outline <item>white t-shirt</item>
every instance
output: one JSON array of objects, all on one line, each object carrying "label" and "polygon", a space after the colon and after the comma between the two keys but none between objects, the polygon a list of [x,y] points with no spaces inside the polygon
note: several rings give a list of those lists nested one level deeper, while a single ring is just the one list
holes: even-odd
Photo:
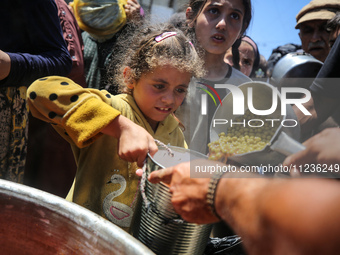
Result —
[{"label": "white t-shirt", "polygon": [[[206,154],[208,151],[208,143],[210,142],[209,135],[210,125],[214,114],[219,104],[219,100],[213,91],[208,87],[203,84],[205,84],[214,88],[216,84],[229,84],[238,86],[246,82],[253,81],[235,68],[229,68],[229,71],[225,78],[219,81],[208,81],[210,80],[192,78],[189,87],[188,94],[182,105],[176,110],[176,115],[183,124],[185,128],[184,134],[187,143],[190,149]],[[208,90],[216,100],[217,106],[209,95],[207,98],[207,104],[208,108],[207,115],[201,115],[201,94],[207,94],[207,92],[201,89]],[[229,89],[215,89],[222,100],[229,93]]]}]

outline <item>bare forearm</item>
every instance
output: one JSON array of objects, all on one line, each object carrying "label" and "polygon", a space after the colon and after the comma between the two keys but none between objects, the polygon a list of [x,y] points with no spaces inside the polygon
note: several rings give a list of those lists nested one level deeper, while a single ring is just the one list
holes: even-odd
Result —
[{"label": "bare forearm", "polygon": [[119,138],[121,131],[122,128],[124,128],[124,124],[125,118],[124,116],[119,115],[109,124],[104,128],[101,132],[107,135],[114,136],[112,137]]},{"label": "bare forearm", "polygon": [[8,54],[0,50],[0,80],[2,80],[6,78],[9,75],[11,66],[11,62],[10,58]]},{"label": "bare forearm", "polygon": [[156,145],[152,136],[143,128],[133,122],[127,118],[121,115],[119,115],[104,128],[101,132],[107,135],[113,136],[118,139],[118,153],[121,158],[130,162],[137,162],[138,166],[142,167],[147,154],[154,155],[158,149]]},{"label": "bare forearm", "polygon": [[266,179],[236,179],[228,178],[221,181],[217,189],[216,208],[218,213],[243,239],[246,248],[250,254],[335,254],[339,247],[337,239],[340,233],[340,225],[338,217],[340,210],[340,206],[337,202],[340,198],[340,186],[336,181],[315,179],[297,180],[276,179],[272,180]]},{"label": "bare forearm", "polygon": [[[337,181],[321,179],[278,179],[261,178],[257,175],[240,175],[236,173],[226,173],[220,180],[214,193],[215,197],[214,202],[216,213],[241,236],[248,254],[300,254],[337,254],[339,250],[340,223],[339,219],[340,211],[340,185]],[[172,195],[172,203],[175,209],[185,220],[202,224],[216,222],[217,218],[212,213],[208,204],[207,195],[209,191],[211,178],[190,178],[190,163],[186,162],[176,166],[153,172],[149,175],[149,180],[153,183],[164,182],[169,184]],[[211,161],[202,160],[194,162],[200,165],[209,165]]]},{"label": "bare forearm", "polygon": [[[215,204],[218,215],[235,230],[234,231],[242,237],[247,247],[252,247],[252,251],[261,246],[257,239],[263,226],[259,225],[259,218],[258,197],[264,189],[268,182],[268,179],[256,178],[236,178],[227,174],[221,179],[216,191]],[[252,243],[256,243],[257,247],[253,247]]]}]

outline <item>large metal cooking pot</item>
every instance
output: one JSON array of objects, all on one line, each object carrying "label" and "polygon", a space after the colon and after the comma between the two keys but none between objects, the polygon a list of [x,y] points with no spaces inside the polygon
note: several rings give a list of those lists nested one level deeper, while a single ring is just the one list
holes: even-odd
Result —
[{"label": "large metal cooking pot", "polygon": [[[285,127],[281,125],[275,132],[271,139],[269,144],[261,151],[255,151],[236,155],[229,157],[229,159],[244,165],[253,165],[257,166],[264,165],[277,165],[283,162],[286,156],[303,149],[304,147],[298,142],[300,138],[300,127],[297,121],[297,118],[291,106],[287,104],[286,111],[287,115],[283,116],[281,114],[281,101],[279,95],[277,109],[270,115],[265,117],[268,119],[279,119],[280,122],[285,121],[285,126],[292,126],[297,125],[294,127]],[[247,100],[248,97],[247,92],[248,88],[253,88],[253,104],[256,110],[266,110],[271,108],[272,104],[272,99],[273,89],[276,90],[276,88],[269,84],[264,82],[248,82],[239,86],[243,93],[244,97],[244,106],[245,110],[248,109]],[[230,120],[233,120],[241,115],[233,116],[233,96],[230,92],[223,100],[221,105],[217,109],[212,120],[219,119],[228,120],[227,124],[214,126],[214,122],[211,123],[210,132],[210,141],[215,141],[219,139],[219,135],[222,131],[227,134],[230,126]]]},{"label": "large metal cooking pot", "polygon": [[317,75],[323,64],[323,63],[315,58],[311,55],[307,53],[303,52],[296,52],[294,53],[288,53],[278,61],[274,67],[270,81],[273,85],[280,88],[283,87],[297,87],[308,88],[312,83],[314,79]]},{"label": "large metal cooking pot", "polygon": [[1,254],[49,255],[64,254],[90,255],[101,254],[155,254],[136,239],[115,225],[94,213],[82,207],[61,198],[45,192],[19,184],[3,180],[0,180],[0,240]]},{"label": "large metal cooking pot", "polygon": [[172,195],[169,191],[169,187],[163,183],[153,184],[149,182],[146,178],[151,172],[167,167],[173,166],[183,162],[201,158],[207,158],[206,156],[197,152],[174,146],[167,146],[165,149],[162,145],[154,157],[148,156],[145,166],[144,173],[141,183],[141,195],[138,199],[138,201],[132,224],[132,234],[135,237],[157,254],[161,255],[174,254],[187,254],[194,255],[203,254],[205,248],[212,228],[212,224],[196,224],[183,221],[180,216],[175,211],[172,205],[171,200]]}]

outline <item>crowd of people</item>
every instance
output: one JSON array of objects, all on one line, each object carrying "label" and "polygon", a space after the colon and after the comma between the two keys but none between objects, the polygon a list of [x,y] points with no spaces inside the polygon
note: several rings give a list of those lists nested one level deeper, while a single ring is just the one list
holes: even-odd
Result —
[{"label": "crowd of people", "polygon": [[[274,49],[268,61],[261,55],[257,43],[245,33],[251,22],[253,10],[251,0],[188,0],[183,10],[164,23],[153,24],[137,0],[119,1],[80,0],[68,3],[63,0],[47,0],[15,1],[3,0],[0,18],[8,22],[0,32],[3,36],[0,45],[0,178],[36,187],[66,198],[102,216],[129,232],[135,209],[142,169],[146,156],[157,153],[156,139],[163,143],[207,154],[210,130],[217,104],[208,99],[206,113],[201,115],[201,104],[208,88],[214,90],[222,100],[229,92],[228,88],[216,88],[214,84],[231,84],[236,86],[261,78],[269,79],[277,62],[289,52],[303,52],[322,62],[322,67],[308,88],[311,93],[310,100],[302,104],[311,114],[305,115],[300,106],[292,105],[301,130],[305,149],[289,156],[282,162],[282,166],[294,166],[285,178],[276,178],[253,174],[222,172],[202,178],[190,178],[190,162],[153,172],[147,178],[152,183],[164,182],[169,186],[175,211],[186,221],[201,224],[215,223],[211,236],[221,238],[236,234],[240,236],[246,254],[338,254],[338,235],[340,231],[339,207],[336,200],[340,193],[338,181],[340,160],[338,140],[340,136],[336,114],[340,106],[338,85],[340,53],[340,2],[336,0],[312,0],[297,13],[295,29],[299,30],[301,45],[287,44]],[[321,165],[331,179],[301,170],[301,166]],[[316,128],[330,117],[334,117],[334,126],[315,133]],[[209,166],[213,162],[209,160],[198,160],[195,164]],[[230,254],[220,250],[215,254]]]}]

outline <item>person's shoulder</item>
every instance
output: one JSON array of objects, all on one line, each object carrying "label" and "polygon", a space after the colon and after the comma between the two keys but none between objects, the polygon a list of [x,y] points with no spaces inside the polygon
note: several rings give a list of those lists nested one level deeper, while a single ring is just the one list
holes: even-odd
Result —
[{"label": "person's shoulder", "polygon": [[228,80],[228,82],[230,82],[235,85],[241,84],[243,83],[252,81],[252,79],[245,75],[240,71],[232,67],[232,71],[230,76]]},{"label": "person's shoulder", "polygon": [[[21,1],[24,2],[28,2],[30,6],[33,6],[31,7],[36,8],[40,10],[41,7],[47,8],[45,7],[51,7],[51,6],[56,9],[57,9],[57,4],[55,0],[34,0],[32,1]],[[36,7],[36,5],[39,5],[39,7]]]},{"label": "person's shoulder", "polygon": [[115,102],[120,105],[120,107],[128,108],[129,109],[136,107],[136,103],[134,99],[131,95],[123,93],[122,94],[114,95],[113,97]]},{"label": "person's shoulder", "polygon": [[[135,102],[132,96],[127,94],[123,94],[113,95],[110,94],[110,102],[109,104],[114,108],[120,112],[121,112],[122,115],[130,119],[131,120],[133,120],[134,117],[133,116],[138,109],[138,107]],[[101,90],[101,91],[107,98],[107,94],[109,94],[106,90]]]},{"label": "person's shoulder", "polygon": [[[112,95],[110,94],[113,100],[119,103],[128,104],[132,103],[130,102],[133,101],[134,101],[132,96],[128,95],[129,94],[124,94]],[[102,92],[107,90],[101,90]],[[108,91],[107,93],[109,93]]]},{"label": "person's shoulder", "polygon": [[240,71],[233,67],[232,66],[232,71],[230,77],[239,77],[244,79],[251,80],[251,79]]}]

